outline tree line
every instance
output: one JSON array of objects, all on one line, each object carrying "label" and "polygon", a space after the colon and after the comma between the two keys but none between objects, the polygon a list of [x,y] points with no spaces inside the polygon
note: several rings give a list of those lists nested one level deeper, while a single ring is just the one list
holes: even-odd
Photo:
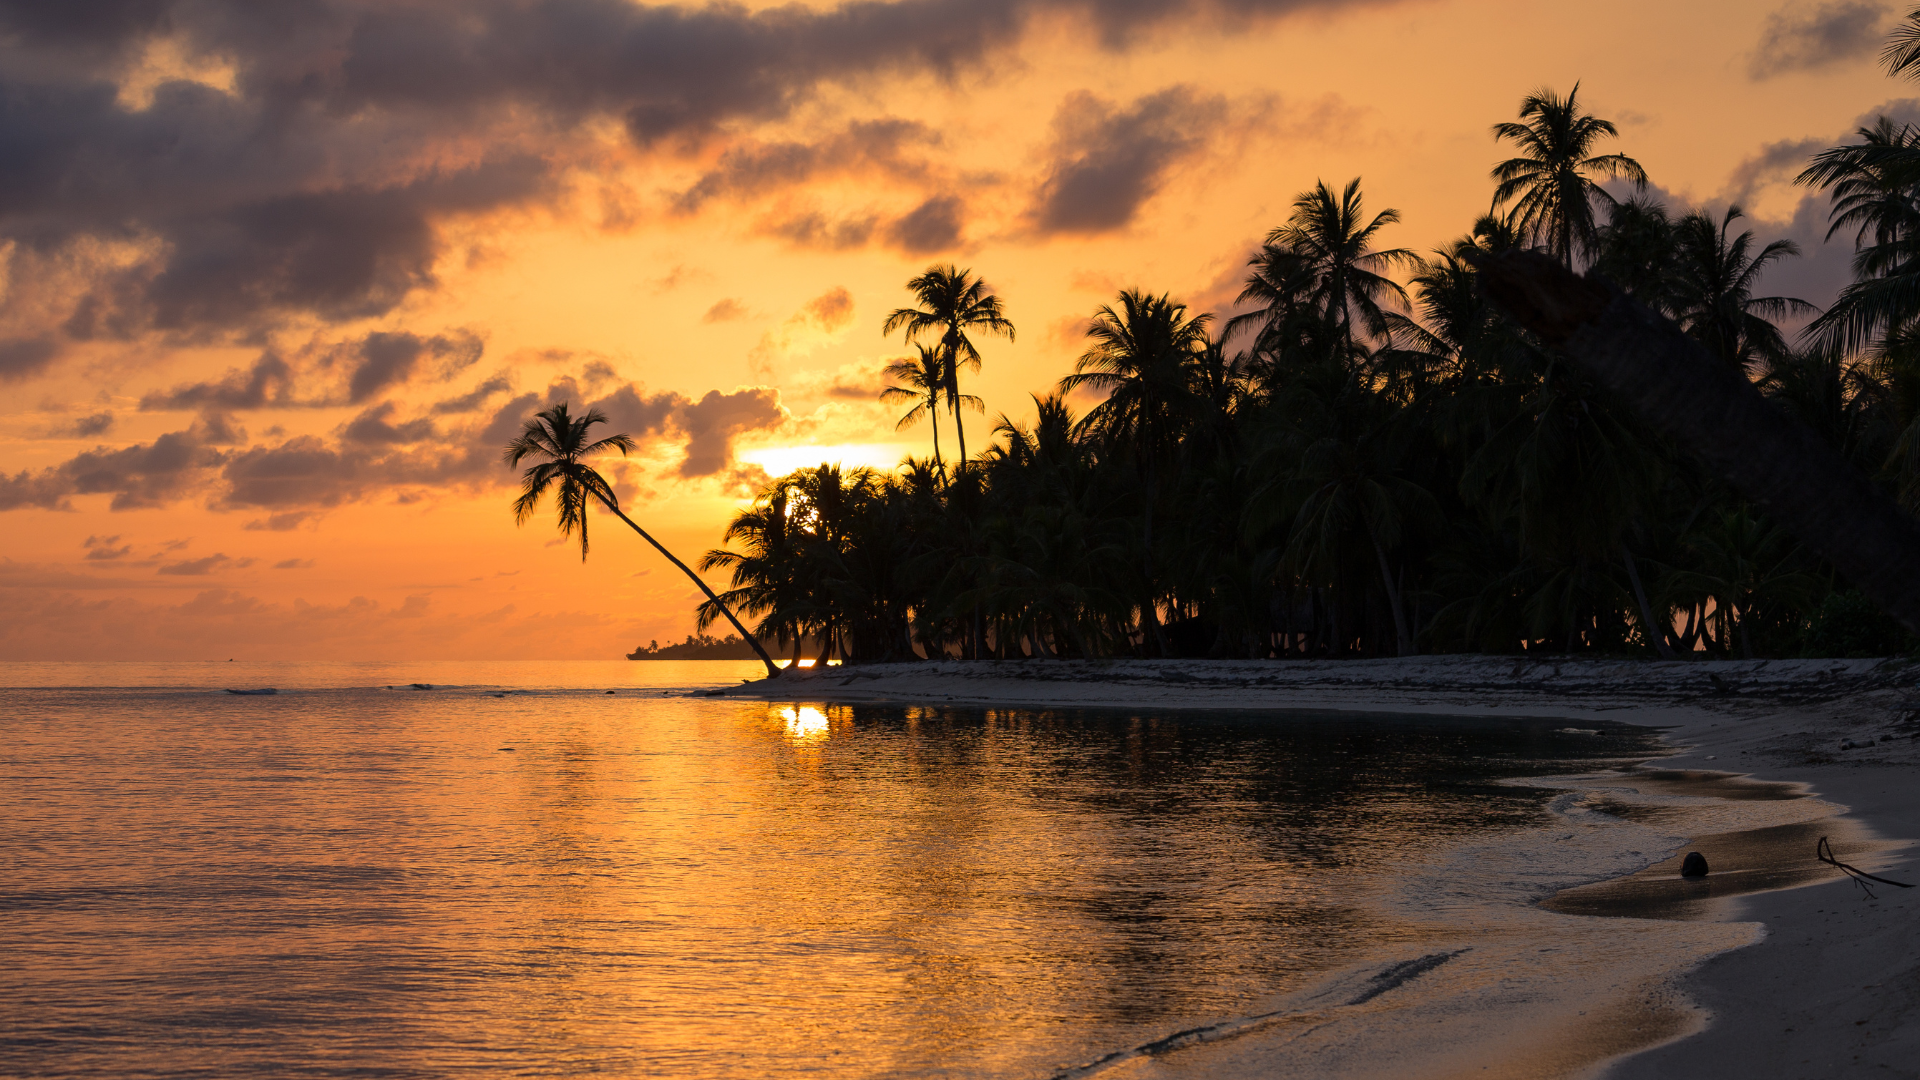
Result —
[{"label": "tree line", "polygon": [[[968,454],[965,415],[985,411],[961,380],[982,366],[981,343],[1016,334],[1004,301],[971,270],[938,264],[907,283],[914,302],[885,319],[916,351],[888,367],[883,401],[910,405],[899,426],[929,425],[933,452],[889,472],[824,464],[773,480],[732,522],[699,567],[729,573],[730,587],[700,604],[700,629],[724,618],[776,669],[762,645],[860,662],[1031,657],[1357,657],[1459,652],[1672,656],[1881,655],[1914,647],[1906,632],[1775,523],[1485,301],[1474,262],[1521,248],[1606,279],[1674,324],[1912,511],[1920,504],[1920,128],[1886,119],[1813,158],[1798,181],[1831,196],[1830,235],[1855,242],[1854,278],[1829,310],[1763,289],[1767,270],[1801,254],[1791,242],[1757,240],[1738,207],[1675,213],[1645,194],[1650,179],[1635,159],[1610,150],[1616,126],[1583,110],[1577,86],[1565,96],[1541,89],[1492,133],[1514,155],[1495,166],[1490,210],[1455,241],[1427,255],[1385,245],[1397,212],[1368,212],[1360,180],[1303,191],[1249,262],[1236,316],[1223,322],[1163,294],[1128,289],[1094,313],[1076,370],[1034,401],[1031,423],[999,414],[982,450]],[[547,490],[557,490],[561,529],[586,544],[586,502],[598,499],[649,540],[582,457],[629,444],[587,437],[599,414],[569,417],[562,405],[533,421],[507,457],[537,456],[515,511],[523,522]],[[1898,31],[1885,56],[1895,75],[1920,72],[1920,15]],[[941,424],[951,424],[957,455],[942,453]]]},{"label": "tree line", "polygon": [[[1882,653],[1908,648],[1903,631],[1773,523],[1491,308],[1477,290],[1470,255],[1527,247],[1606,278],[1665,316],[1913,509],[1920,493],[1920,129],[1886,120],[1814,159],[1799,181],[1832,193],[1832,232],[1856,240],[1855,280],[1830,310],[1764,291],[1766,270],[1801,253],[1789,241],[1759,242],[1738,207],[1676,214],[1643,194],[1649,178],[1629,155],[1602,152],[1616,127],[1582,110],[1577,89],[1535,92],[1494,136],[1516,153],[1495,167],[1492,209],[1458,240],[1428,255],[1383,246],[1397,212],[1368,213],[1359,180],[1304,191],[1250,262],[1240,301],[1253,309],[1223,323],[1162,294],[1128,289],[1095,313],[1075,371],[1035,401],[1033,422],[998,416],[985,449],[966,457],[965,414],[983,407],[960,383],[980,366],[982,338],[1015,334],[1002,299],[969,270],[936,265],[908,283],[916,304],[890,314],[883,329],[904,331],[918,355],[890,365],[884,400],[912,405],[900,423],[934,428],[933,454],[890,473],[823,465],[776,479],[738,516],[700,566],[730,572],[733,586],[700,608],[704,627],[727,605],[758,617],[758,634],[785,647],[806,636],[848,660],[1116,656],[1345,657],[1456,651],[1739,656]],[[937,436],[944,418],[961,456],[948,461]],[[1068,397],[1084,389],[1099,402],[1077,414]]]}]

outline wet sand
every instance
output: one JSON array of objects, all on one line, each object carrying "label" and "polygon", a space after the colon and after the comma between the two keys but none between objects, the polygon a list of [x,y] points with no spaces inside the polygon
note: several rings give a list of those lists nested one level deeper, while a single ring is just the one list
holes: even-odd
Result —
[{"label": "wet sand", "polygon": [[[1495,850],[1453,852],[1411,876],[1407,916],[1414,925],[1452,890],[1502,915],[1476,934],[1409,944],[1322,986],[1320,1001],[1279,1001],[1214,1033],[1128,1051],[1070,1075],[1145,1077],[1325,1076],[1528,1077],[1824,1076],[1861,1068],[1888,1075],[1920,1075],[1920,926],[1920,890],[1874,886],[1875,899],[1812,855],[1815,841],[1830,835],[1841,859],[1895,879],[1920,882],[1920,852],[1903,841],[1920,835],[1920,666],[1870,661],[1640,663],[1442,657],[1354,662],[1018,662],[843,668],[729,691],[729,695],[793,701],[1258,709],[1565,717],[1571,725],[1611,720],[1663,728],[1677,754],[1638,769],[1569,781],[1551,809],[1568,831]],[[1387,993],[1359,1001],[1367,980],[1408,961],[1453,954]],[[1679,858],[1700,849],[1715,869],[1704,883],[1678,879]]]}]

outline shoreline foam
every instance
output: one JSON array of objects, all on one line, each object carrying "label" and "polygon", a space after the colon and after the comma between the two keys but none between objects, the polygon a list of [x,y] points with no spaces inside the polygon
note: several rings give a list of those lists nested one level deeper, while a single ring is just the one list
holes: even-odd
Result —
[{"label": "shoreline foam", "polygon": [[[1498,948],[1462,954],[1446,965],[1446,978],[1395,996],[1392,1038],[1335,1039],[1326,1023],[1303,1028],[1270,1020],[1228,1041],[1129,1057],[1100,1072],[1113,1077],[1262,1075],[1279,1065],[1312,1061],[1317,1075],[1492,1076],[1606,1075],[1623,1078],[1722,1075],[1795,1076],[1855,1065],[1912,1072],[1920,1031],[1905,1021],[1920,1009],[1920,938],[1905,915],[1920,897],[1885,887],[1869,902],[1845,879],[1792,850],[1829,821],[1836,836],[1851,832],[1849,860],[1904,880],[1917,880],[1907,845],[1870,839],[1920,836],[1920,729],[1906,718],[1920,703],[1920,666],[1880,661],[1643,662],[1474,657],[1434,657],[1376,661],[957,662],[834,669],[729,689],[725,696],[832,703],[1384,712],[1471,716],[1525,715],[1628,722],[1663,729],[1676,752],[1660,764],[1805,785],[1831,813],[1803,821],[1684,834],[1710,846],[1748,837],[1750,851],[1723,857],[1728,873],[1779,871],[1777,880],[1748,882],[1771,891],[1713,899],[1705,921],[1617,919],[1620,944],[1580,943],[1585,955],[1561,965],[1584,973],[1573,987],[1528,984]],[[1660,878],[1662,861],[1601,873],[1588,895]],[[1449,997],[1494,1008],[1448,1009]],[[1570,918],[1536,904],[1543,917]],[[1592,870],[1610,860],[1592,851]],[[1786,830],[1754,838],[1756,827]]]}]

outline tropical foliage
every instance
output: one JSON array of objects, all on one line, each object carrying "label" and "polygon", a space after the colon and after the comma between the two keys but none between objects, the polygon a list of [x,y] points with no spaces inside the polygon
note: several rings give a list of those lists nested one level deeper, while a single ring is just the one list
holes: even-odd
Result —
[{"label": "tropical foliage", "polygon": [[[730,571],[733,587],[701,610],[708,621],[729,604],[757,618],[763,637],[865,662],[945,657],[1353,657],[1453,651],[1736,657],[1909,648],[1904,636],[1786,533],[1484,302],[1475,286],[1472,254],[1528,245],[1609,278],[1670,319],[1913,508],[1920,508],[1920,132],[1886,121],[1811,162],[1803,181],[1831,192],[1835,234],[1857,240],[1856,280],[1829,312],[1766,289],[1765,277],[1798,249],[1756,237],[1737,207],[1676,211],[1634,192],[1648,180],[1637,161],[1611,148],[1614,126],[1582,111],[1575,93],[1534,92],[1495,137],[1520,151],[1495,169],[1491,211],[1453,244],[1424,256],[1387,246],[1396,212],[1365,213],[1360,181],[1305,190],[1250,260],[1237,314],[1223,322],[1163,294],[1130,289],[1093,313],[1083,355],[1054,393],[1035,396],[1031,423],[1001,415],[983,452],[908,461],[894,474],[824,465],[774,480],[734,521],[702,567]],[[938,265],[908,284],[917,302],[884,322],[926,347],[891,370],[890,400],[914,403],[903,423],[960,415],[959,373],[981,358],[967,331],[1013,336],[1003,303],[971,272]],[[1913,24],[1891,60],[1916,71]]]}]

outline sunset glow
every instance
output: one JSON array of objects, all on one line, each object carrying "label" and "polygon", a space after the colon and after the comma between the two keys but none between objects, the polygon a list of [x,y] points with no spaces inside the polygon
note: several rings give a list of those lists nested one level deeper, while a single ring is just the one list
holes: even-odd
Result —
[{"label": "sunset glow", "polygon": [[640,448],[604,464],[629,512],[690,563],[719,543],[728,519],[770,476],[823,461],[883,468],[933,452],[926,424],[895,430],[904,407],[877,402],[881,367],[906,349],[879,329],[910,277],[938,259],[977,270],[1004,300],[1017,339],[986,341],[964,434],[976,454],[1002,413],[1019,421],[1074,363],[1089,315],[1122,288],[1141,287],[1228,314],[1252,249],[1302,188],[1363,176],[1371,206],[1403,213],[1384,242],[1425,252],[1460,234],[1489,206],[1494,124],[1536,86],[1579,87],[1674,207],[1744,205],[1758,233],[1805,248],[1768,279],[1768,289],[1826,304],[1847,280],[1851,243],[1825,244],[1825,200],[1789,182],[1808,157],[1880,114],[1916,111],[1871,59],[1898,9],[1852,35],[1803,32],[1819,5],[1734,0],[1585,9],[1510,0],[1263,1],[1150,5],[1030,3],[671,7],[610,0],[391,5],[342,1],[304,21],[214,5],[152,20],[23,23],[0,41],[10,80],[4,122],[38,156],[0,167],[0,368],[7,425],[0,446],[2,656],[13,659],[604,658],[692,631],[697,591],[614,518],[595,513],[587,561],[542,518],[516,529],[500,450],[532,410],[561,399],[603,408]]}]

